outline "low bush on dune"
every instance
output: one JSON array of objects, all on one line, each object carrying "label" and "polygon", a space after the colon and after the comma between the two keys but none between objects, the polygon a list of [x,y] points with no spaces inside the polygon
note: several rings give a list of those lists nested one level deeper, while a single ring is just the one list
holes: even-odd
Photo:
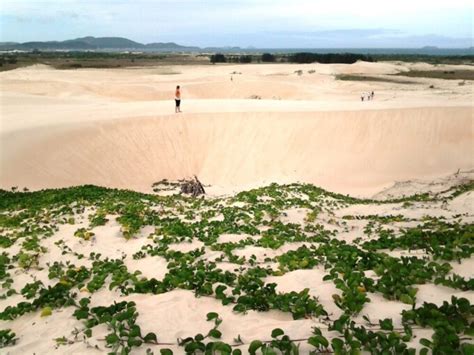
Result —
[{"label": "low bush on dune", "polygon": [[244,64],[247,63],[251,63],[252,61],[252,56],[248,55],[243,55],[239,57],[239,62]]},{"label": "low bush on dune", "polygon": [[[22,336],[12,321],[30,314],[47,319],[67,309],[73,320],[81,323],[80,327],[64,330],[64,336],[53,339],[43,338],[37,342],[52,342],[66,351],[69,345],[97,348],[115,354],[127,354],[139,348],[151,353],[172,354],[172,348],[188,354],[296,354],[300,352],[347,354],[365,352],[376,354],[416,354],[415,344],[423,353],[444,354],[473,354],[471,338],[474,334],[474,305],[461,293],[474,290],[474,280],[454,273],[452,265],[471,258],[474,251],[474,227],[459,214],[448,218],[426,215],[427,206],[438,206],[473,190],[474,184],[470,182],[438,193],[416,195],[383,201],[360,199],[329,192],[309,184],[271,185],[220,198],[191,197],[179,193],[169,196],[87,186],[32,192],[0,192],[0,261],[1,299],[11,298],[10,305],[0,310],[6,328],[0,331],[0,347],[12,347],[22,342]],[[227,321],[216,312],[207,313],[208,329],[176,339],[163,339],[160,331],[171,324],[142,324],[138,304],[120,297],[144,297],[162,294],[178,289],[191,291],[197,297],[210,297],[244,318],[250,312],[284,312],[296,320],[313,319],[314,326],[306,331],[306,337],[294,338],[282,328],[269,329],[265,339],[244,338],[237,334],[223,334],[221,324]],[[318,289],[279,290],[279,279],[316,271],[322,273],[319,287],[331,286],[337,290],[324,302],[317,297]],[[397,319],[380,318],[365,311],[375,295],[406,306]],[[419,301],[419,285],[443,286],[455,296],[439,305]],[[162,277],[145,277],[140,270],[129,270],[130,263],[138,264],[158,257],[167,264]],[[115,228],[114,247],[118,255],[112,258],[103,255],[95,248],[108,228]],[[393,214],[348,214],[340,211],[349,207],[365,205],[399,209]],[[344,236],[358,228],[362,234],[349,243]],[[421,328],[431,329],[432,335],[418,338],[415,333]],[[107,294],[116,297],[115,302],[101,302],[97,296]],[[163,181],[153,189],[168,191],[170,183]],[[199,243],[185,252],[174,247]],[[222,235],[242,236],[223,243]],[[337,315],[328,311],[328,301],[338,309]],[[304,215],[296,221],[288,220],[291,213]],[[402,251],[407,255],[393,256],[389,251]],[[421,208],[424,215],[405,212]],[[144,233],[145,227],[153,229],[147,237]],[[234,336],[234,341],[224,341],[229,336]]]},{"label": "low bush on dune", "polygon": [[264,53],[263,55],[262,53],[261,60],[263,62],[275,62],[276,60],[275,55],[268,53]]},{"label": "low bush on dune", "polygon": [[227,58],[222,54],[216,53],[218,54],[215,54],[211,55],[210,59],[211,63],[223,63],[227,62]]}]

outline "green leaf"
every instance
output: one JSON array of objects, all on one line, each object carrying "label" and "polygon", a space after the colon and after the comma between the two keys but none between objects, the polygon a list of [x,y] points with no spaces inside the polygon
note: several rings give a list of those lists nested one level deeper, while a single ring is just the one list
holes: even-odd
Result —
[{"label": "green leaf", "polygon": [[105,339],[106,339],[107,344],[110,345],[117,343],[119,341],[119,337],[114,333],[110,334],[108,334]]},{"label": "green leaf", "polygon": [[254,355],[258,349],[262,347],[263,343],[262,342],[258,340],[255,340],[251,342],[249,347],[248,350],[250,354]]},{"label": "green leaf", "polygon": [[344,342],[341,339],[337,338],[333,338],[331,341],[331,345],[335,353],[341,352],[344,346]]},{"label": "green leaf", "polygon": [[216,287],[215,291],[216,295],[220,295],[222,296],[224,291],[228,288],[227,287],[223,285],[220,285]]},{"label": "green leaf", "polygon": [[65,345],[67,344],[67,340],[64,336],[62,337],[53,339],[56,341],[57,345]]},{"label": "green leaf", "polygon": [[342,334],[343,334],[344,325],[346,324],[349,318],[348,316],[343,314],[335,321],[334,322],[332,326],[332,329],[337,331]]},{"label": "green leaf", "polygon": [[143,342],[142,341],[141,339],[133,338],[129,338],[127,342],[130,347],[134,347],[133,346],[137,347],[141,346]]},{"label": "green leaf", "polygon": [[196,353],[194,352],[199,349],[201,343],[197,342],[191,342],[185,346],[185,349],[186,353],[190,353],[192,354]]},{"label": "green leaf", "polygon": [[73,314],[76,318],[76,319],[80,320],[83,319],[87,319],[89,314],[89,312],[87,310],[83,309],[77,309]]},{"label": "green leaf", "polygon": [[320,335],[316,335],[315,338],[317,338],[319,345],[320,343],[323,347],[327,347],[329,346],[329,342],[328,341],[324,336]]},{"label": "green leaf", "polygon": [[[182,339],[179,341],[179,345],[182,346],[190,342],[193,342],[194,340],[194,338],[190,337],[186,337],[188,338]],[[200,335],[202,337],[201,341],[203,338],[204,337],[200,334],[196,335],[197,338]]]},{"label": "green leaf", "polygon": [[308,341],[309,344],[317,348],[320,346],[319,340],[318,340],[316,336],[313,336],[309,338]]},{"label": "green leaf", "polygon": [[147,343],[157,343],[157,337],[155,333],[151,332],[150,332],[145,335],[144,340]]},{"label": "green leaf", "polygon": [[361,346],[361,343],[359,341],[355,340],[351,341],[350,340],[350,345],[353,351],[354,350],[359,350]]},{"label": "green leaf", "polygon": [[130,328],[129,335],[131,337],[137,337],[141,336],[141,331],[139,326],[138,325],[134,325]]},{"label": "green leaf", "polygon": [[392,321],[392,319],[386,318],[387,319],[379,320],[379,323],[382,330],[392,331],[394,329]]},{"label": "green leaf", "polygon": [[209,331],[209,335],[214,338],[219,339],[221,338],[222,334],[218,329],[212,329]]},{"label": "green leaf", "polygon": [[227,305],[233,302],[235,300],[231,297],[226,297],[222,299],[222,303],[223,305]]},{"label": "green leaf", "polygon": [[214,320],[212,319],[217,319],[218,317],[218,313],[214,312],[211,312],[207,314],[207,321]]},{"label": "green leaf", "polygon": [[222,342],[218,341],[220,342],[215,342],[212,347],[212,348],[214,351],[218,351],[222,354],[231,354],[232,349],[231,346],[223,342]]},{"label": "green leaf", "polygon": [[274,338],[278,338],[276,337],[280,336],[284,334],[284,331],[283,330],[279,328],[276,328],[272,330],[271,337]]},{"label": "green leaf", "polygon": [[92,329],[88,328],[86,329],[85,329],[83,333],[89,338],[92,336]]},{"label": "green leaf", "polygon": [[424,346],[431,348],[432,344],[433,343],[429,340],[425,338],[421,338],[419,342]]},{"label": "green leaf", "polygon": [[410,304],[410,305],[414,303],[414,299],[410,296],[407,294],[402,294],[400,297],[400,301],[406,304]]},{"label": "green leaf", "polygon": [[160,349],[160,354],[163,355],[173,355],[173,351],[172,350],[168,348],[163,348],[165,349]]},{"label": "green leaf", "polygon": [[242,355],[242,351],[239,349],[235,349],[232,351],[232,355]]},{"label": "green leaf", "polygon": [[90,299],[88,298],[82,298],[79,302],[80,306],[84,308],[85,307],[89,305],[90,303]]},{"label": "green leaf", "polygon": [[277,355],[277,353],[274,349],[270,347],[265,347],[267,348],[262,349],[262,355]]},{"label": "green leaf", "polygon": [[52,314],[52,310],[51,307],[44,307],[41,312],[40,316],[43,317],[49,316]]}]

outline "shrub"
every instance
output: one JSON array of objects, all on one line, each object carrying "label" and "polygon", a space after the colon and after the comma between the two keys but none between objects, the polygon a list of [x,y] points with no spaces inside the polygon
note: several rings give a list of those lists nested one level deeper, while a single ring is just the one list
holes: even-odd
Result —
[{"label": "shrub", "polygon": [[210,59],[211,63],[223,63],[227,62],[227,61],[226,57],[222,54],[218,53],[211,55]]},{"label": "shrub", "polygon": [[243,55],[239,57],[239,62],[242,63],[251,63],[252,61],[252,57],[249,55]]},{"label": "shrub", "polygon": [[263,55],[262,53],[261,60],[263,62],[275,62],[275,56],[269,53],[264,53]]}]

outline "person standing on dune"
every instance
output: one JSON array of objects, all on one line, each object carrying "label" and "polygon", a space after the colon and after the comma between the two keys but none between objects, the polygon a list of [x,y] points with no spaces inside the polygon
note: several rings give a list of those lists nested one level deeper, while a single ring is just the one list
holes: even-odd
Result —
[{"label": "person standing on dune", "polygon": [[180,90],[180,86],[179,85],[176,87],[175,96],[175,102],[176,106],[175,107],[175,113],[177,113],[181,112],[180,108],[181,96]]}]

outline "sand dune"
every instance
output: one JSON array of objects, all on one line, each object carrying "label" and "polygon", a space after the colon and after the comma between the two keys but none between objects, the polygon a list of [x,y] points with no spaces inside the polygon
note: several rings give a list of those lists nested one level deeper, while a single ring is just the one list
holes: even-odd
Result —
[{"label": "sand dune", "polygon": [[[1,166],[0,187],[18,186],[36,189],[91,183],[101,185],[149,191],[152,183],[164,178],[175,179],[195,174],[221,191],[233,191],[270,182],[311,182],[332,190],[366,196],[376,192],[396,181],[415,178],[428,178],[474,167],[474,127],[471,84],[460,86],[456,81],[415,79],[413,85],[379,82],[352,82],[336,80],[333,75],[358,73],[385,75],[416,68],[434,68],[426,64],[376,63],[359,62],[352,65],[289,64],[197,66],[99,70],[93,69],[62,71],[43,66],[37,66],[1,73]],[[169,99],[177,82],[183,86],[183,115],[173,115],[173,101]],[[376,90],[376,99],[371,102],[360,102],[360,92]],[[427,84],[435,81],[437,88],[427,90]],[[249,99],[256,95],[262,100]]]},{"label": "sand dune", "polygon": [[[415,84],[337,81],[333,75],[357,73],[385,75],[416,68],[432,69],[428,64],[357,63],[353,65],[231,65],[143,68],[137,69],[60,71],[41,66],[0,73],[0,189],[16,186],[34,189],[90,184],[149,191],[153,182],[197,175],[211,194],[225,194],[274,182],[310,182],[334,191],[382,199],[434,190],[439,193],[474,178],[474,128],[472,83],[414,78]],[[247,343],[241,347],[245,354],[249,341],[255,339],[268,340],[272,328],[281,327],[293,339],[309,338],[313,326],[323,326],[324,335],[335,336],[315,317],[295,320],[287,313],[278,311],[237,313],[212,297],[196,297],[191,290],[178,289],[157,295],[136,293],[124,296],[106,285],[94,294],[82,288],[78,297],[90,296],[93,307],[125,300],[136,302],[143,334],[149,331],[157,332],[160,345],[151,346],[155,353],[167,343],[177,354],[184,352],[175,340],[209,329],[206,312],[218,312],[223,318],[223,340],[230,343],[238,335]],[[100,206],[87,206],[73,213],[73,224],[60,223],[52,236],[41,238],[43,248],[37,269],[24,270],[15,264],[13,288],[20,291],[30,280],[41,280],[46,286],[56,283],[48,277],[48,266],[55,261],[91,267],[90,252],[112,258],[121,257],[130,272],[137,270],[147,277],[161,280],[168,271],[169,260],[161,256],[133,257],[147,243],[160,243],[161,230],[157,225],[146,225],[130,240],[124,238],[118,211],[108,214],[105,225],[91,227],[91,217]],[[414,201],[407,203],[334,203],[333,198],[315,199],[314,210],[292,207],[289,196],[277,209],[277,220],[263,219],[256,224],[264,232],[273,223],[290,223],[334,232],[337,240],[349,243],[374,238],[366,232],[373,227],[373,215],[387,218],[388,222],[377,224],[397,231],[425,223],[428,216],[463,225],[473,221],[473,195],[471,191],[448,200]],[[84,328],[82,322],[75,319],[70,308],[54,309],[50,317],[40,317],[39,310],[3,323],[18,335],[19,342],[7,350],[10,354],[91,353],[105,352],[106,326],[94,330],[94,337],[58,348],[55,338],[73,337],[71,330]],[[282,276],[267,276],[265,282],[276,282],[278,292],[300,291],[306,288],[325,307],[334,321],[342,312],[332,300],[340,292],[331,281],[322,280],[329,271],[318,265],[311,269],[290,271]],[[370,292],[370,301],[355,319],[358,324],[365,324],[362,317],[366,313],[375,322],[386,317],[393,318],[395,326],[401,327],[401,312],[412,306],[383,298],[380,292]],[[429,283],[418,286],[417,307],[425,301],[440,304],[454,295],[474,301],[474,293]],[[238,213],[251,205],[232,198],[212,199],[201,211],[190,204],[185,211],[198,218],[223,218],[222,204]],[[269,257],[276,257],[307,243],[289,241],[276,250],[253,244],[235,249],[235,256],[255,257],[260,264]],[[177,217],[187,223],[195,222],[184,216],[181,202],[171,207],[153,203],[147,207],[155,223]],[[459,262],[452,261],[453,272],[468,278],[473,278],[472,257]],[[174,114],[172,95],[177,82],[183,86],[183,114]],[[192,239],[169,245],[172,250],[186,251],[204,246],[194,235]],[[420,349],[419,338],[432,336],[430,329],[415,329],[416,336],[409,345]],[[1,301],[2,308],[27,300],[18,292]],[[397,249],[389,252],[395,256],[424,255],[424,250]],[[202,259],[208,263],[222,254],[207,244]],[[219,243],[236,242],[248,234],[224,234],[219,235]],[[91,241],[74,236],[78,228],[90,228],[95,234]],[[224,270],[244,270],[248,267],[224,260],[217,265]],[[360,92],[376,90],[375,101],[360,102]],[[23,238],[18,238],[8,251],[14,255],[23,249]],[[40,220],[50,212],[33,208]],[[308,353],[311,347],[300,341],[301,353]],[[271,196],[258,197],[273,208]],[[390,216],[405,217],[402,222],[392,221]],[[251,94],[261,96],[261,100],[248,98]],[[18,210],[4,212],[18,217]],[[75,253],[63,252],[62,245]],[[11,236],[20,231],[15,226]],[[133,353],[143,353],[144,346]]]},{"label": "sand dune", "polygon": [[[148,191],[152,183],[165,178],[176,179],[197,174],[205,183],[232,190],[250,186],[275,182],[310,182],[338,191],[355,194],[374,193],[394,181],[452,173],[459,169],[467,169],[474,166],[474,133],[472,129],[472,110],[468,107],[453,108],[430,108],[341,112],[187,114],[153,118],[139,117],[36,130],[36,140],[31,140],[31,132],[14,134],[3,141],[3,145],[11,154],[3,161],[2,185],[7,186],[26,186],[30,188],[59,187],[90,183],[99,185]],[[20,145],[21,134],[25,134],[25,143]]]}]

